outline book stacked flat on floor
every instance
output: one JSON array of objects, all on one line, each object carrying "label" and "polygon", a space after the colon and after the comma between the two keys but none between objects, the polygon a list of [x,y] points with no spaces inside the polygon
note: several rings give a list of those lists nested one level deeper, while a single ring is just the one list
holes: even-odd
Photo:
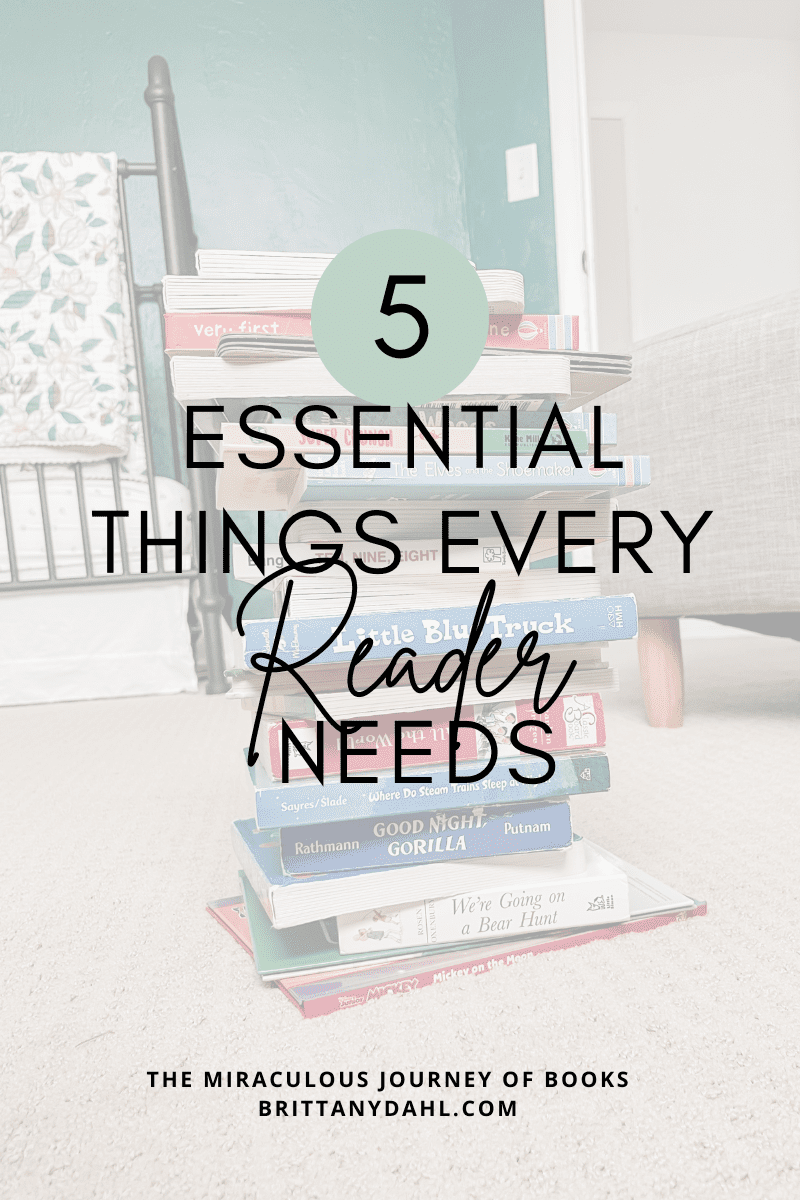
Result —
[{"label": "book stacked flat on floor", "polygon": [[[226,330],[219,335],[215,352],[209,345],[212,328],[205,343],[201,340],[208,322],[189,328],[186,339],[196,348],[194,352],[199,355],[212,353],[228,362],[259,362],[284,357],[309,357],[316,353],[309,318],[305,327],[298,325],[297,332],[284,332],[285,322],[273,321],[274,328],[253,330],[251,322],[245,319],[239,322],[245,328],[238,330],[232,329],[230,320],[220,322]],[[491,321],[486,344],[486,353],[528,352],[535,351],[578,350],[578,318],[573,316],[512,316],[502,322]],[[615,367],[618,356],[596,356],[596,365],[606,369]]]},{"label": "book stacked flat on floor", "polygon": [[[491,945],[547,929],[600,927],[629,918],[627,875],[600,852],[572,836],[568,797],[575,794],[598,794],[609,786],[601,696],[596,691],[554,700],[547,730],[532,725],[522,745],[552,751],[553,771],[541,784],[513,732],[519,724],[536,720],[530,682],[501,689],[503,699],[470,698],[455,756],[460,783],[440,768],[450,755],[452,708],[429,709],[402,723],[399,743],[395,720],[369,720],[380,711],[383,690],[393,719],[403,707],[397,689],[380,689],[370,695],[366,712],[342,685],[359,636],[356,618],[331,648],[319,655],[313,685],[326,670],[328,687],[338,685],[340,710],[364,721],[343,737],[330,728],[319,757],[314,755],[317,713],[312,706],[305,720],[287,722],[294,736],[292,755],[282,726],[274,719],[259,728],[259,759],[252,770],[257,818],[234,823],[234,846],[247,881],[250,922],[271,930],[271,951],[279,964],[297,946],[297,974],[325,964],[324,975],[431,951],[454,952],[461,942]],[[502,614],[490,608],[487,624],[501,635],[535,628],[553,663],[599,659],[597,643],[632,635],[636,611],[630,597],[504,604]],[[376,667],[385,666],[394,643],[416,646],[416,663],[437,659],[434,648],[444,639],[464,643],[467,611],[450,607],[365,615],[360,632],[375,637]],[[286,662],[303,660],[331,617],[300,618],[283,627],[281,651]],[[245,622],[244,669],[256,679],[253,657],[269,651],[278,632],[277,619]],[[397,783],[393,769],[399,749],[403,751],[405,782]],[[345,740],[350,780],[336,775]],[[319,690],[320,702],[329,707],[335,693]],[[282,688],[283,699],[299,690],[291,682]],[[275,698],[268,693],[263,712],[274,710]],[[495,745],[496,764],[483,772]],[[387,643],[378,620],[391,631]]]},{"label": "book stacked flat on floor", "polygon": [[[599,595],[584,541],[608,537],[615,499],[649,484],[649,459],[626,455],[617,466],[595,466],[588,414],[571,411],[553,439],[535,467],[528,465],[556,399],[568,410],[629,378],[629,359],[578,352],[566,317],[535,353],[518,345],[545,335],[522,317],[522,279],[507,271],[481,273],[492,305],[510,305],[471,375],[445,401],[457,419],[460,399],[491,403],[499,410],[483,426],[481,465],[474,415],[448,433],[450,460],[441,461],[446,426],[433,407],[426,438],[405,423],[405,410],[383,413],[360,433],[361,466],[354,453],[353,397],[339,386],[317,357],[303,311],[259,298],[257,329],[215,329],[224,319],[202,323],[193,346],[174,345],[171,366],[176,395],[184,404],[223,397],[227,417],[260,397],[281,415],[260,425],[224,423],[217,502],[228,509],[282,512],[295,519],[284,548],[262,542],[234,550],[236,577],[255,584],[278,571],[259,591],[274,616],[243,620],[243,651],[228,694],[254,716],[255,728],[246,755],[255,813],[232,826],[252,950],[259,975],[278,984],[306,1016],[322,1014],[555,948],[660,924],[702,911],[701,906],[581,838],[572,830],[571,796],[602,797],[610,785],[602,694],[617,682],[602,653],[607,643],[637,636],[635,598]],[[325,265],[325,255],[274,256],[199,252],[200,281],[164,281],[168,309],[201,296],[214,316],[231,307],[240,323],[257,288],[313,288]],[[212,912],[239,939],[240,909],[221,901]],[[295,417],[312,401],[329,401],[319,420],[297,427]],[[616,442],[616,419],[605,414],[597,435],[608,447]],[[420,458],[408,464],[409,436]],[[302,560],[313,559],[320,570],[302,571]]]},{"label": "book stacked flat on floor", "polygon": [[[270,397],[277,398],[307,397],[353,401],[355,396],[333,378],[317,355],[264,362],[232,363],[216,356],[175,355],[169,360],[175,396],[181,403],[232,395],[248,398]],[[545,352],[535,355],[509,351],[500,353],[484,353],[471,373],[449,395],[461,398],[501,398],[510,395],[529,395],[536,398],[551,395],[569,396],[571,389],[569,356]]]},{"label": "book stacked flat on floor", "polygon": [[[443,399],[427,407],[439,407],[444,402],[458,404],[478,403],[535,410],[556,397],[567,408],[587,403],[630,379],[630,360],[615,363],[607,357],[583,352],[566,353],[542,351],[531,354],[519,351],[486,351],[470,374]],[[333,379],[316,354],[277,355],[259,362],[247,357],[238,362],[215,356],[174,353],[169,362],[175,397],[182,404],[218,398],[284,400],[303,398],[307,404],[315,400],[339,401],[337,408],[352,404],[356,397]]]},{"label": "book stacked flat on floor", "polygon": [[[332,379],[316,355],[309,316],[316,284],[333,256],[320,253],[296,253],[198,250],[196,276],[166,276],[163,282],[166,338],[175,396],[182,403],[212,399],[332,399],[350,403],[356,398]],[[573,408],[609,390],[630,378],[630,357],[581,353],[576,316],[524,315],[524,281],[518,271],[478,270],[489,300],[490,320],[485,355],[453,396],[536,410],[547,398],[573,396]]]},{"label": "book stacked flat on floor", "polygon": [[343,954],[339,951],[335,925],[333,921],[313,923],[283,931],[274,929],[244,873],[240,872],[241,895],[210,903],[207,910],[254,960],[256,969],[263,981],[277,985],[306,1018],[326,1015],[391,995],[412,994],[421,988],[456,978],[487,974],[502,966],[512,965],[537,954],[576,947],[628,933],[645,932],[707,913],[707,904],[680,893],[606,851],[604,857],[627,874],[630,918],[615,923],[558,931],[543,930],[523,938],[491,939],[431,950],[427,946],[385,950],[370,954]]},{"label": "book stacked flat on floor", "polygon": [[[199,310],[194,312],[165,314],[165,346],[167,354],[186,353],[197,355],[216,355],[234,360],[255,361],[275,357],[279,347],[286,346],[286,352],[293,349],[306,354],[315,352],[309,311],[237,312],[217,312]],[[490,319],[486,345],[487,350],[508,350],[525,352],[579,350],[579,320],[577,316],[521,314]],[[623,356],[602,356],[610,362],[630,364]]]},{"label": "book stacked flat on floor", "polygon": [[[167,313],[211,311],[236,313],[310,310],[317,283],[332,256],[308,254],[283,254],[278,252],[248,256],[245,252],[197,251],[198,274],[191,276],[165,276],[163,282],[164,308]],[[477,271],[486,292],[490,315],[522,315],[524,311],[524,283],[521,274],[510,269]]]}]

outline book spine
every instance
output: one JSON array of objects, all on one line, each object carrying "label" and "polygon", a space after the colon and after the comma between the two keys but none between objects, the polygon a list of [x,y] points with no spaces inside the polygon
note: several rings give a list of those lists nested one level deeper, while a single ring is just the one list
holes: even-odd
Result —
[{"label": "book spine", "polygon": [[354,973],[350,985],[347,974],[340,976],[325,995],[296,998],[294,991],[302,988],[303,979],[284,978],[277,985],[308,1019],[359,1006],[385,996],[412,993],[422,988],[445,982],[449,979],[489,973],[500,967],[512,965],[539,954],[581,946],[600,939],[606,940],[630,933],[646,932],[707,913],[707,903],[701,902],[690,909],[633,919],[622,923],[585,929],[557,937],[548,937],[529,945],[513,946],[489,953],[483,948],[465,954],[459,962],[447,967],[425,960],[413,959],[406,965],[391,964],[374,968],[372,979],[364,984],[362,973]]},{"label": "book spine", "polygon": [[310,313],[286,312],[263,313],[202,312],[165,313],[165,350],[205,351],[214,354],[220,337],[232,334],[268,334],[286,337],[312,338]]},{"label": "book spine", "polygon": [[[400,426],[370,426],[361,429],[360,455],[376,457],[397,454],[407,455],[407,430]],[[266,447],[254,439],[244,439],[238,425],[225,425],[223,429],[223,465],[236,465],[239,454],[244,453],[255,461],[270,461],[276,454],[273,446]],[[264,428],[282,443],[287,454],[323,454],[329,459],[331,448],[317,438],[301,434],[294,424],[274,423]],[[451,456],[476,456],[476,435],[473,427],[457,427],[449,431],[449,452]],[[483,437],[483,451],[486,456],[508,455],[511,447],[510,431],[506,429],[485,429]],[[342,455],[353,456],[353,431],[351,425],[332,425],[326,426],[315,425],[307,427],[332,438],[340,445]],[[517,432],[517,452],[520,459],[534,452],[541,438],[541,430],[524,429]],[[571,443],[579,455],[587,455],[589,448],[589,435],[584,429],[570,430]],[[436,457],[434,449],[420,434],[414,440],[415,454],[427,457]],[[557,427],[548,434],[547,445],[551,447],[565,447],[565,439]],[[431,431],[436,442],[441,446],[442,438],[441,428]]]},{"label": "book spine", "polygon": [[[483,437],[483,447],[485,456],[510,455],[511,447],[510,430],[502,429],[485,429]],[[516,447],[519,460],[534,452],[539,444],[541,434],[540,430],[518,429],[516,437]],[[570,431],[570,440],[574,449],[579,456],[588,454],[589,448],[589,435],[585,430],[576,429]],[[560,430],[556,426],[548,433],[546,447],[566,446],[566,442]]]},{"label": "book spine", "polygon": [[256,894],[268,918],[274,924],[275,918],[272,894],[270,882],[247,841],[238,827],[242,822],[233,822],[231,829],[231,834],[234,853],[246,877]]},{"label": "book spine", "polygon": [[[497,702],[463,707],[461,720],[474,722],[486,728],[493,739],[501,758],[520,756],[511,742],[511,731],[518,722],[537,719],[550,727],[550,734],[534,726],[527,727],[521,734],[524,744],[554,752],[600,746],[605,743],[604,715],[600,694],[561,697],[542,715],[535,714],[532,700]],[[449,762],[449,728],[453,710],[440,708],[405,714],[378,717],[376,727],[366,726],[347,736],[347,766],[349,774],[394,771],[397,722],[409,721],[409,725],[401,730],[404,770],[419,766],[432,766]],[[264,768],[275,782],[282,780],[282,722],[262,723],[258,744]],[[459,729],[457,762],[477,761],[488,757],[490,743],[471,727]],[[325,723],[323,729],[324,773],[329,776],[341,774],[341,735],[335,728]],[[316,722],[291,719],[287,723],[313,760],[316,753]],[[313,772],[294,745],[288,741],[288,781],[314,778]]]},{"label": "book spine", "polygon": [[481,806],[434,812],[410,812],[390,821],[383,818],[339,822],[280,830],[281,856],[285,875],[302,875],[472,858],[481,858],[525,852],[566,848],[572,841],[569,804],[564,803]]},{"label": "book spine", "polygon": [[[636,635],[637,627],[635,599],[632,594],[572,600],[517,602],[492,606],[476,647],[481,650],[493,638],[500,638],[504,648],[514,649],[525,634],[538,631],[538,647],[630,639]],[[418,657],[436,654],[466,645],[475,613],[474,607],[453,607],[358,615],[351,618],[333,644],[326,647],[313,659],[316,665],[349,661],[361,641],[369,637],[381,648],[373,657],[389,658],[405,645],[413,647]],[[279,646],[280,657],[285,661],[296,662],[305,658],[327,642],[337,627],[330,617],[286,620]],[[278,622],[277,617],[245,621],[245,665],[251,668],[253,654],[269,652]]]},{"label": "book spine", "polygon": [[[260,830],[321,824],[362,819],[391,818],[409,811],[427,812],[487,804],[534,803],[576,795],[606,791],[610,786],[609,764],[605,754],[591,753],[554,756],[555,774],[543,783],[521,783],[508,774],[509,767],[517,767],[522,775],[533,778],[544,773],[544,762],[531,756],[520,756],[519,760],[506,760],[483,780],[450,782],[448,770],[428,772],[431,783],[409,781],[396,783],[392,775],[378,776],[378,783],[343,782],[337,777],[323,783],[255,784],[256,822]],[[478,772],[460,770],[459,774],[474,774]],[[253,773],[258,780],[258,763]]]},{"label": "book spine", "polygon": [[[581,457],[581,466],[577,469],[568,455],[543,457],[534,469],[522,464],[512,468],[505,456],[487,455],[480,469],[451,458],[449,470],[434,457],[426,458],[419,466],[409,467],[405,456],[387,456],[388,468],[367,467],[354,468],[351,457],[342,456],[336,464],[325,469],[324,475],[316,472],[313,455],[309,455],[309,475],[304,497],[305,501],[363,495],[373,497],[378,491],[405,496],[425,495],[444,498],[449,488],[455,487],[460,495],[467,491],[502,488],[504,495],[516,489],[526,494],[532,486],[546,487],[554,491],[621,489],[644,487],[650,483],[649,456],[624,456],[622,467],[595,468],[591,457]],[[321,463],[327,460],[321,456],[317,456]]]},{"label": "book spine", "polygon": [[[210,312],[165,313],[166,349],[205,350],[213,353],[220,337],[233,334],[256,334],[308,338],[312,337],[310,314],[297,312]],[[502,348],[520,351],[579,349],[579,320],[578,316],[540,315],[524,314],[491,321],[486,343],[487,348]]]},{"label": "book spine", "polygon": [[629,919],[628,879],[622,870],[600,875],[555,878],[551,884],[463,893],[455,896],[337,916],[340,953],[368,953],[421,945],[447,944],[491,938],[518,937],[558,929],[605,924]]},{"label": "book spine", "polygon": [[490,320],[486,346],[490,348],[503,348],[517,351],[579,349],[579,317],[566,315],[539,315],[523,314],[519,316],[509,316],[502,320],[494,318]]},{"label": "book spine", "polygon": [[[517,571],[505,546],[501,541],[485,537],[478,538],[476,546],[451,546],[448,559],[451,566],[471,566],[480,568],[487,579],[499,573],[510,574]],[[393,538],[400,554],[397,569],[397,578],[419,575],[441,575],[442,541],[427,540],[411,541]],[[352,564],[358,559],[371,566],[388,566],[393,559],[389,551],[364,542],[343,542],[340,559]],[[527,564],[528,569],[557,569],[558,561],[554,551],[558,545],[539,538]],[[243,546],[233,544],[234,577],[246,580],[261,578],[261,574]],[[266,543],[264,549],[265,575],[287,565],[278,543]],[[312,551],[310,543],[290,543],[294,562],[322,556],[320,551]],[[515,537],[509,540],[518,559],[524,547],[524,540]],[[271,591],[282,590],[285,577],[280,577],[265,585]],[[567,565],[571,565],[571,552],[567,552]]]},{"label": "book spine", "polygon": [[[435,435],[441,429],[444,409],[447,409],[451,432],[457,428],[475,428],[476,414],[469,412],[462,412],[458,401],[436,410],[426,406],[419,406],[414,410],[430,432]],[[552,404],[544,402],[541,406],[533,409],[517,403],[517,430],[542,430],[549,416]],[[563,411],[567,403],[562,395],[550,398],[559,404],[565,424],[569,430],[582,430],[587,433],[591,443],[593,435],[593,413],[577,410],[569,412]],[[292,422],[307,405],[307,401],[295,401],[280,399],[271,404],[281,413],[281,422]],[[603,445],[615,445],[617,441],[617,414],[602,412],[601,417],[601,437]],[[505,407],[497,412],[484,414],[483,422],[484,430],[510,428],[510,412]],[[407,415],[404,409],[396,408],[382,417],[383,428],[406,428]],[[325,404],[337,413],[337,420],[352,423],[352,403],[337,399]]]}]

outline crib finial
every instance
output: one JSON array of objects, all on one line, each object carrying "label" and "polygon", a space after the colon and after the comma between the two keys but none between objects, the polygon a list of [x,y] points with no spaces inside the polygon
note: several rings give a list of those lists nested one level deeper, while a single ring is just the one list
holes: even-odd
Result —
[{"label": "crib finial", "polygon": [[161,56],[153,56],[148,63],[148,86],[144,93],[144,99],[151,108],[155,102],[163,101],[173,105],[175,97],[172,89],[169,68],[165,59]]}]

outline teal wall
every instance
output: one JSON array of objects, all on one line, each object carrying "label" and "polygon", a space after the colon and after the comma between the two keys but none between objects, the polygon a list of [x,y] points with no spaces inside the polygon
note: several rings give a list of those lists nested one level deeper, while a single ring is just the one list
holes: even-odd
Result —
[{"label": "teal wall", "polygon": [[468,249],[460,158],[456,132],[456,91],[449,0],[406,0],[402,3],[319,0],[280,4],[272,0],[105,0],[43,0],[5,5],[0,43],[0,144],[5,149],[113,149],[128,159],[152,158],[148,110],[142,99],[149,56],[164,54],[171,68],[197,230],[201,244],[206,246],[296,248],[336,251],[363,234],[391,226],[415,227],[444,237],[465,253]]},{"label": "teal wall", "polygon": [[[143,99],[149,57],[161,53],[170,65],[197,235],[203,247],[338,250],[366,233],[389,227],[415,228],[441,236],[465,254],[469,249],[457,124],[457,95],[449,0],[301,0],[75,0],[9,0],[0,16],[0,150],[113,150],[129,160],[152,160],[150,113]],[[128,181],[136,280],[150,283],[164,274],[155,181],[145,178]],[[156,435],[164,429],[165,398],[156,309],[142,309]],[[171,471],[162,436],[157,439],[158,470]]]},{"label": "teal wall", "polygon": [[[453,41],[459,93],[460,142],[464,167],[467,215],[471,254],[478,267],[504,266],[522,271],[526,283],[526,312],[546,313],[559,312],[543,0],[520,0],[512,6],[493,0],[453,0]],[[510,204],[506,198],[505,149],[534,142],[537,146],[540,184],[540,197]]]},{"label": "teal wall", "polygon": [[[529,310],[555,311],[557,301],[543,10],[542,0],[520,0],[512,7],[485,0],[310,0],[292,3],[263,0],[42,0],[4,5],[0,41],[0,149],[113,150],[132,160],[152,157],[148,110],[142,100],[148,57],[163,53],[171,67],[197,231],[202,245],[337,250],[365,233],[390,226],[416,228],[441,236],[484,266],[507,265],[525,272]],[[131,183],[139,277],[156,278],[161,271],[154,185],[147,179]],[[531,141],[539,146],[541,197],[509,205],[505,197],[504,149]]]},{"label": "teal wall", "polygon": [[[510,266],[525,273],[528,312],[557,311],[557,297],[542,0],[521,0],[513,7],[483,0],[74,0],[10,0],[0,18],[0,150],[112,150],[132,161],[152,160],[150,114],[143,100],[148,58],[161,53],[170,66],[199,244],[210,247],[338,250],[365,233],[392,227],[414,228],[440,236],[483,266]],[[164,274],[155,181],[135,178],[128,185],[136,279],[150,283]],[[504,150],[531,140],[538,143],[541,198],[509,205],[505,197]],[[157,435],[165,420],[163,372],[155,308],[143,309],[150,393]],[[157,440],[157,470],[171,473],[162,439]]]}]

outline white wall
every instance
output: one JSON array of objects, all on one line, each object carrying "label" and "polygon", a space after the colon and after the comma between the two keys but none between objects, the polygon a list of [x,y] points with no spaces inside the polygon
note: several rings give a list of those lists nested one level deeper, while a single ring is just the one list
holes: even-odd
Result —
[{"label": "white wall", "polygon": [[[800,286],[800,41],[784,36],[701,36],[695,33],[646,32],[596,27],[604,23],[622,25],[621,16],[646,9],[655,15],[660,6],[647,4],[615,7],[615,21],[607,21],[612,6],[587,4],[585,33],[588,105],[590,118],[622,118],[624,125],[630,252],[631,303],[634,340]],[[718,26],[724,26],[726,7],[714,5]],[[757,22],[759,4],[745,6]],[[692,8],[702,12],[702,2]]]}]

